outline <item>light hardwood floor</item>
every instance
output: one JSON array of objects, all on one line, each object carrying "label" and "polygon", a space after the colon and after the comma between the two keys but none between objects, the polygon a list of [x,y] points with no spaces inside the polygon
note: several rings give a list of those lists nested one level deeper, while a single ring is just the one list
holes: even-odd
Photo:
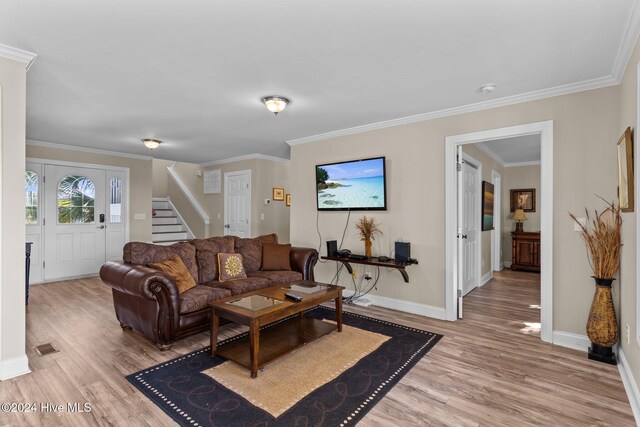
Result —
[{"label": "light hardwood floor", "polygon": [[[505,271],[483,287],[475,290],[465,297],[465,319],[457,322],[444,322],[381,308],[345,306],[347,310],[443,334],[443,338],[361,422],[360,426],[537,426],[636,425],[617,368],[588,360],[585,353],[543,343],[539,339],[539,274]],[[151,425],[155,426],[174,425],[170,418],[125,381],[125,375],[208,345],[206,333],[178,342],[169,352],[160,352],[137,332],[121,332],[114,315],[110,290],[95,277],[33,286],[27,311],[27,350],[32,374],[0,382],[0,402],[47,402],[66,406],[67,402],[91,403],[91,413],[0,413],[0,426],[35,425]],[[38,357],[32,347],[52,341],[61,349],[60,353]],[[240,328],[222,327],[222,338],[237,333]]]}]

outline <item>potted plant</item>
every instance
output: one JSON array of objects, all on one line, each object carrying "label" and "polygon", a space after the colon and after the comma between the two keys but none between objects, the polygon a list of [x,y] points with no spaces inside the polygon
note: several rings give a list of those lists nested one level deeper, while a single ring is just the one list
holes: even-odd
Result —
[{"label": "potted plant", "polygon": [[581,229],[580,234],[585,242],[589,261],[593,272],[596,288],[588,319],[586,330],[591,343],[588,355],[590,359],[616,365],[616,359],[612,349],[618,339],[619,329],[612,297],[611,286],[619,267],[621,248],[621,229],[622,221],[620,207],[607,202],[607,208],[599,214],[596,210],[593,221],[585,208],[587,224],[583,225],[573,214],[569,215]]},{"label": "potted plant", "polygon": [[361,237],[361,241],[365,241],[365,254],[367,257],[371,257],[371,240],[374,240],[376,235],[381,235],[382,231],[378,228],[379,224],[376,224],[373,218],[368,218],[365,216],[356,223],[356,227]]}]

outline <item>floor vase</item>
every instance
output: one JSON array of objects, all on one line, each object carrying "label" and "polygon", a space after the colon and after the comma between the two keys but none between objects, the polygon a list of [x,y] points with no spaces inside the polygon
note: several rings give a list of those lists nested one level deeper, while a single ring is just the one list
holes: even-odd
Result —
[{"label": "floor vase", "polygon": [[591,342],[588,354],[589,359],[596,360],[611,364],[616,364],[616,357],[612,350],[618,339],[619,328],[613,303],[611,286],[614,279],[604,279],[594,278],[596,283],[596,288],[589,315],[587,323],[587,334]]}]

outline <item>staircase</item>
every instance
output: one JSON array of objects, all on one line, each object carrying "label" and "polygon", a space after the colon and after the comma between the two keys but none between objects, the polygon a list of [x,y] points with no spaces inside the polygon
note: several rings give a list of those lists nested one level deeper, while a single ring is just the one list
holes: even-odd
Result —
[{"label": "staircase", "polygon": [[164,245],[168,245],[189,239],[193,237],[187,228],[183,224],[182,219],[177,211],[176,212],[167,198],[153,198],[152,206],[156,213],[152,220],[152,241],[157,244]]}]

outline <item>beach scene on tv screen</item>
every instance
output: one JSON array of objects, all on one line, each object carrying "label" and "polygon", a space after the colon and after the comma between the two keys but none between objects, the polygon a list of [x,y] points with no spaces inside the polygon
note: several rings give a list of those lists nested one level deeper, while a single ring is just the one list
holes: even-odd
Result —
[{"label": "beach scene on tv screen", "polygon": [[328,165],[316,166],[316,174],[318,205],[319,209],[336,209],[381,208],[385,207],[384,169],[383,158]]}]

